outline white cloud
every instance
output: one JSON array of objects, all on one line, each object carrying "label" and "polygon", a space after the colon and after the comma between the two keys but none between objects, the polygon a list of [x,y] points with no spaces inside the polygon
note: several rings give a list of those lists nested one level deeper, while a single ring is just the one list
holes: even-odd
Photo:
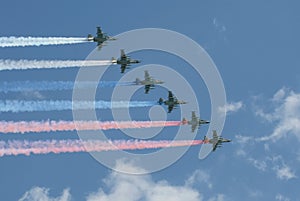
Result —
[{"label": "white cloud", "polygon": [[208,172],[201,170],[197,169],[199,170],[197,170],[186,180],[186,184],[184,185],[188,186],[192,186],[196,183],[202,183],[206,185],[209,189],[212,189],[213,185],[210,178],[210,174]]},{"label": "white cloud", "polygon": [[295,173],[291,170],[291,168],[284,164],[282,167],[276,167],[274,168],[276,172],[276,176],[280,179],[283,180],[290,180],[288,179],[296,178],[296,177]]},{"label": "white cloud", "polygon": [[242,108],[243,107],[243,103],[240,101],[238,102],[225,103],[227,104],[223,106],[218,108],[220,114],[227,114],[236,112]]},{"label": "white cloud", "polygon": [[268,143],[265,143],[264,146],[264,150],[266,151],[270,151],[270,148]]},{"label": "white cloud", "polygon": [[248,161],[255,167],[261,171],[266,171],[267,167],[267,165],[266,161],[262,160],[252,159],[254,158],[248,158]]},{"label": "white cloud", "polygon": [[251,191],[249,188],[248,192],[250,197],[252,197],[258,199],[258,198],[263,196],[263,193],[259,190],[255,190],[251,189]]},{"label": "white cloud", "polygon": [[49,189],[45,188],[37,187],[33,187],[33,188],[26,192],[19,200],[20,201],[70,201],[71,199],[71,195],[68,188],[63,191],[61,196],[55,198],[49,196]]},{"label": "white cloud", "polygon": [[290,201],[290,199],[289,198],[284,196],[280,194],[277,194],[275,198],[276,200],[281,201]]},{"label": "white cloud", "polygon": [[244,156],[245,157],[246,156],[246,152],[242,149],[237,149],[236,154],[238,156]]},{"label": "white cloud", "polygon": [[289,134],[294,134],[300,141],[300,94],[298,94],[285,88],[283,88],[276,92],[272,99],[271,106],[275,107],[274,111],[269,113],[265,113],[262,109],[257,109],[256,114],[266,120],[276,124],[276,125],[273,131],[270,135],[264,136],[256,140],[259,141],[267,141],[271,140],[274,142]]},{"label": "white cloud", "polygon": [[273,96],[272,100],[275,101],[281,101],[286,95],[286,90],[288,89],[285,88],[281,88],[283,89],[278,90]]},{"label": "white cloud", "polygon": [[[177,201],[185,200],[194,201],[199,201],[203,200],[199,192],[189,186],[174,186],[163,180],[154,182],[150,175],[132,175],[115,172],[112,172],[110,176],[105,180],[105,184],[110,191],[106,192],[101,188],[96,192],[89,195],[87,198],[88,201],[113,201],[118,200],[127,201],[136,201],[140,200],[151,201],[170,200]],[[125,168],[129,168],[133,171],[135,167],[130,164],[121,163],[117,164],[122,166],[121,169]]]},{"label": "white cloud", "polygon": [[223,194],[219,194],[209,199],[208,201],[225,201],[225,195]]},{"label": "white cloud", "polygon": [[214,18],[213,20],[213,24],[218,31],[221,32],[225,32],[226,30],[226,29],[225,25],[224,25],[219,22],[220,21],[216,19],[218,18]]},{"label": "white cloud", "polygon": [[[211,183],[209,174],[205,171],[200,170],[196,170],[186,181],[184,185],[173,185],[164,180],[154,181],[150,174],[146,175],[136,175],[121,173],[113,171],[103,180],[104,185],[95,192],[89,193],[86,198],[87,201],[114,201],[118,200],[127,201],[158,201],[165,200],[180,201],[184,200],[193,201],[203,201],[203,195],[192,186],[198,183],[206,184],[211,189],[213,184]],[[19,201],[71,201],[70,189],[65,189],[61,195],[55,198],[49,195],[49,188],[33,187],[32,189],[25,193]],[[130,172],[144,172],[141,168],[135,166],[127,161],[122,160],[117,162],[116,168],[119,170],[130,170]],[[217,195],[208,199],[210,201],[224,201],[226,197],[224,194],[215,194]]]},{"label": "white cloud", "polygon": [[281,155],[276,155],[278,156],[268,157],[267,156],[267,160],[271,161],[272,163],[273,168],[272,168],[275,172],[278,179],[283,180],[288,180],[297,177],[294,171],[292,171],[291,167],[288,166],[284,161],[284,160]]},{"label": "white cloud", "polygon": [[236,135],[235,138],[236,138],[236,142],[242,145],[249,143],[251,140],[252,142],[254,138],[250,136],[248,136]]},{"label": "white cloud", "polygon": [[282,156],[281,155],[273,156],[267,156],[263,158],[257,159],[252,157],[247,153],[243,150],[239,150],[237,153],[237,156],[240,156],[244,158],[253,166],[259,170],[263,172],[269,171],[273,171],[278,179],[283,180],[289,180],[295,178],[297,178],[295,171],[293,171],[291,167],[286,164]]}]

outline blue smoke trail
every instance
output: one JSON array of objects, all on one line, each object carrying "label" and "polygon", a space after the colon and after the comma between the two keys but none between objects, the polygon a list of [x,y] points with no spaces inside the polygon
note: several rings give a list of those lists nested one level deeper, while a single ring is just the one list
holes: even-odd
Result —
[{"label": "blue smoke trail", "polygon": [[155,105],[158,103],[154,101],[118,101],[114,102],[106,101],[69,101],[65,100],[35,101],[12,100],[6,100],[4,101],[0,101],[0,112],[12,112],[16,113],[21,112],[34,112],[41,111],[39,112],[48,111],[55,111],[72,110],[76,110],[93,109],[93,105],[95,104],[95,109],[102,109],[123,108],[146,107],[150,107]]},{"label": "blue smoke trail", "polygon": [[127,86],[135,84],[132,82],[126,82],[108,81],[102,81],[98,83],[92,82],[79,82],[75,84],[74,82],[70,81],[13,81],[11,82],[1,82],[0,85],[0,92],[6,93],[10,92],[14,92],[35,91],[57,91],[79,89],[83,89],[95,87],[95,85],[102,88],[106,87]]}]

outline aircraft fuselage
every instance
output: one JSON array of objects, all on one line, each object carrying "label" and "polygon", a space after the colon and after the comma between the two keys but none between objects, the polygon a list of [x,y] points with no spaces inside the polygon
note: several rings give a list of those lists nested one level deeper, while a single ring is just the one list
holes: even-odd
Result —
[{"label": "aircraft fuselage", "polygon": [[122,65],[127,65],[135,63],[140,63],[140,61],[138,60],[124,59],[118,59],[116,63]]}]

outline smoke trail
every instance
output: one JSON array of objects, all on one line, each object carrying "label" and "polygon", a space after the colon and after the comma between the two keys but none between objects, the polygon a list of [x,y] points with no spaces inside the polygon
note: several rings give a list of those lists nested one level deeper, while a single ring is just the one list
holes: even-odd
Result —
[{"label": "smoke trail", "polygon": [[186,140],[170,141],[166,140],[160,141],[133,140],[119,140],[111,141],[89,140],[84,141],[80,140],[63,140],[31,141],[22,141],[15,140],[7,142],[0,140],[0,157],[7,155],[21,155],[21,154],[29,156],[31,154],[46,154],[53,153],[57,154],[64,153],[89,152],[113,151],[116,150],[136,150],[149,149],[166,148],[173,147],[190,146],[199,145],[208,142],[200,140]]},{"label": "smoke trail", "polygon": [[9,100],[0,101],[0,112],[36,112],[41,111],[39,112],[53,111],[74,110],[97,109],[110,109],[114,108],[149,107],[158,104],[154,101],[118,101],[114,102],[106,101],[69,101],[65,100],[57,101],[52,100],[48,101],[35,101]]},{"label": "smoke trail", "polygon": [[67,90],[80,89],[84,89],[91,88],[95,86],[100,87],[107,87],[126,86],[133,85],[133,82],[129,82],[107,81],[102,81],[98,83],[92,82],[79,82],[75,84],[71,81],[14,81],[12,82],[4,82],[0,83],[0,92],[8,93],[9,92],[14,92],[35,91],[50,91]]},{"label": "smoke trail", "polygon": [[96,66],[109,65],[113,63],[109,60],[0,60],[0,71],[5,70],[16,70],[37,69],[58,68],[82,67],[87,67]]},{"label": "smoke trail", "polygon": [[179,126],[182,124],[181,121],[122,121],[118,122],[112,121],[103,122],[99,121],[48,121],[50,120],[44,122],[34,121],[27,122],[25,121],[14,122],[10,121],[8,122],[4,121],[0,121],[0,133],[21,133],[23,134],[29,132],[48,132],[55,131],[53,132],[62,131],[85,130],[102,130],[117,129],[140,128],[162,127],[171,126]]},{"label": "smoke trail", "polygon": [[32,46],[51,45],[56,45],[71,44],[75,44],[89,42],[87,39],[88,38],[80,37],[17,37],[11,36],[13,37],[0,37],[0,47],[19,47]]}]

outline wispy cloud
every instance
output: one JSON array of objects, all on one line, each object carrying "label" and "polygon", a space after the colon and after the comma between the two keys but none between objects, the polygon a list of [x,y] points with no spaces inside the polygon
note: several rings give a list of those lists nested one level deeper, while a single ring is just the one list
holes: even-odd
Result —
[{"label": "wispy cloud", "polygon": [[262,108],[258,108],[256,111],[256,115],[270,122],[275,123],[275,127],[272,133],[269,135],[264,136],[257,139],[259,141],[267,141],[271,140],[274,142],[290,134],[295,135],[300,141],[300,94],[288,89],[282,88],[276,92],[271,100],[271,105],[274,109],[271,113],[264,112]]},{"label": "wispy cloud", "polygon": [[71,195],[69,189],[64,189],[61,195],[61,196],[55,198],[50,196],[49,193],[49,189],[40,187],[33,187],[33,188],[26,192],[19,200],[20,201],[70,201],[71,199]]},{"label": "wispy cloud", "polygon": [[243,103],[240,101],[238,102],[225,103],[227,104],[223,106],[218,108],[220,114],[227,114],[227,115],[238,111],[243,107]]},{"label": "wispy cloud", "polygon": [[275,168],[277,177],[282,180],[288,180],[294,178],[296,178],[296,176],[294,172],[292,171],[291,171],[290,167],[289,167],[286,165],[282,166],[284,167],[279,167]]},{"label": "wispy cloud", "polygon": [[220,22],[217,18],[214,18],[213,20],[213,24],[218,31],[221,32],[225,32],[226,30],[226,26]]},{"label": "wispy cloud", "polygon": [[249,159],[248,157],[248,161],[255,167],[259,170],[262,171],[266,171],[267,167],[267,165],[266,161],[262,160],[258,160],[250,157]]},{"label": "wispy cloud", "polygon": [[247,162],[260,171],[265,172],[273,172],[279,180],[289,180],[295,178],[297,178],[296,174],[292,167],[291,167],[287,164],[286,163],[281,155],[272,156],[268,156],[261,158],[257,158],[253,157],[243,149],[239,149],[236,153],[236,155],[243,158],[247,160]]},{"label": "wispy cloud", "polygon": [[212,189],[213,185],[211,181],[210,174],[207,172],[203,170],[197,169],[199,170],[194,171],[194,172],[186,181],[185,185],[188,186],[192,186],[196,183],[202,183],[208,187],[210,189]]},{"label": "wispy cloud", "polygon": [[284,196],[281,194],[277,194],[275,198],[276,200],[281,201],[290,201],[290,199],[289,198]]},{"label": "wispy cloud", "polygon": [[269,158],[270,162],[271,160],[273,164],[273,169],[276,173],[277,178],[281,180],[287,180],[295,178],[297,178],[297,177],[294,171],[286,164],[281,155],[280,155],[273,157]]},{"label": "wispy cloud", "polygon": [[225,200],[225,195],[223,194],[219,194],[213,197],[208,199],[208,201],[225,201],[226,199]]}]

